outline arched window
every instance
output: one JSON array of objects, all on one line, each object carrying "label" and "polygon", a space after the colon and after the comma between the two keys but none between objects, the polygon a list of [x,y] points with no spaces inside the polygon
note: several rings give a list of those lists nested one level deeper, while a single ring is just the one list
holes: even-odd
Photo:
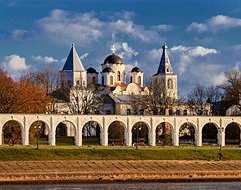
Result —
[{"label": "arched window", "polygon": [[113,76],[110,76],[110,85],[113,85]]},{"label": "arched window", "polygon": [[121,80],[120,71],[118,71],[118,81],[120,81]]},{"label": "arched window", "polygon": [[102,85],[104,85],[104,76],[102,76]]},{"label": "arched window", "polygon": [[141,85],[141,76],[139,76],[138,79],[138,84]]},{"label": "arched window", "polygon": [[132,75],[130,78],[130,83],[132,83]]},{"label": "arched window", "polygon": [[95,84],[96,84],[96,77],[93,77],[92,79],[92,83]]},{"label": "arched window", "polygon": [[168,89],[173,89],[173,80],[172,79],[168,79],[168,83],[167,86],[168,84]]}]

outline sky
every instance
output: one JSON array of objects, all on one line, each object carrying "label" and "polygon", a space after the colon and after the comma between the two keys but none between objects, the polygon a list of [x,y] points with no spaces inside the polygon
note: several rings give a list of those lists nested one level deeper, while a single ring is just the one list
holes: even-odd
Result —
[{"label": "sky", "polygon": [[111,46],[115,45],[117,54],[122,57],[127,66],[127,74],[137,61],[139,66],[144,72],[144,76],[146,80],[157,72],[162,52],[162,46],[166,41],[174,73],[178,75],[178,90],[181,96],[186,96],[196,84],[213,85],[219,85],[225,82],[225,72],[240,66],[241,62],[241,0],[236,0],[50,0],[0,0],[0,68],[8,73],[17,81],[21,75],[31,71],[36,71],[46,68],[61,70],[72,45],[74,43],[83,63],[86,69],[91,66],[96,68],[101,73],[101,64],[107,56],[111,54]]}]

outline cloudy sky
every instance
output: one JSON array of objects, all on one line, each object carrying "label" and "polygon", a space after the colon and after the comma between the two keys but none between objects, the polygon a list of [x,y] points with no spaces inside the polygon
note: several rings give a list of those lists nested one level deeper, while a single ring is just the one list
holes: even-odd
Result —
[{"label": "cloudy sky", "polygon": [[17,80],[23,74],[29,71],[35,71],[45,67],[61,69],[72,45],[74,43],[85,67],[94,66],[100,72],[100,65],[107,56],[111,53],[110,48],[114,44],[117,49],[117,54],[121,55],[130,69],[137,60],[146,78],[156,73],[161,55],[161,47],[165,41],[169,48],[169,54],[175,72],[178,76],[178,84],[181,95],[185,95],[195,84],[212,84],[217,85],[225,81],[224,72],[237,67],[241,64],[241,0],[235,0],[112,0],[0,0],[0,67],[7,72]]}]

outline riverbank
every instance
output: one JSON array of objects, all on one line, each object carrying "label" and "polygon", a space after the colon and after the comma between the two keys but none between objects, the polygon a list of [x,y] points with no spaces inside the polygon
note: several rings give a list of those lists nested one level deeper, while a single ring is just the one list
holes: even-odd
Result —
[{"label": "riverbank", "polygon": [[175,160],[171,161],[163,160],[164,161],[154,160],[109,160],[94,160],[90,161],[86,160],[75,160],[71,161],[0,161],[0,167],[1,171],[0,176],[0,184],[16,184],[57,183],[89,183],[130,182],[140,181],[177,182],[186,182],[235,181],[241,181],[241,161],[179,161]]}]

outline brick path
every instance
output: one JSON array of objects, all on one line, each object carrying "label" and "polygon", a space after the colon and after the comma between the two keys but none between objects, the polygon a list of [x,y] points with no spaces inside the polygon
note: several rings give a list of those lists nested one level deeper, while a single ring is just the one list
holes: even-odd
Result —
[{"label": "brick path", "polygon": [[118,161],[104,160],[100,161],[25,161],[14,161],[0,162],[0,182],[4,183],[8,182],[55,181],[82,181],[105,180],[164,180],[193,179],[191,180],[200,179],[226,179],[241,180],[241,161],[220,161],[222,162],[214,161],[154,161],[123,161],[125,160]]}]

